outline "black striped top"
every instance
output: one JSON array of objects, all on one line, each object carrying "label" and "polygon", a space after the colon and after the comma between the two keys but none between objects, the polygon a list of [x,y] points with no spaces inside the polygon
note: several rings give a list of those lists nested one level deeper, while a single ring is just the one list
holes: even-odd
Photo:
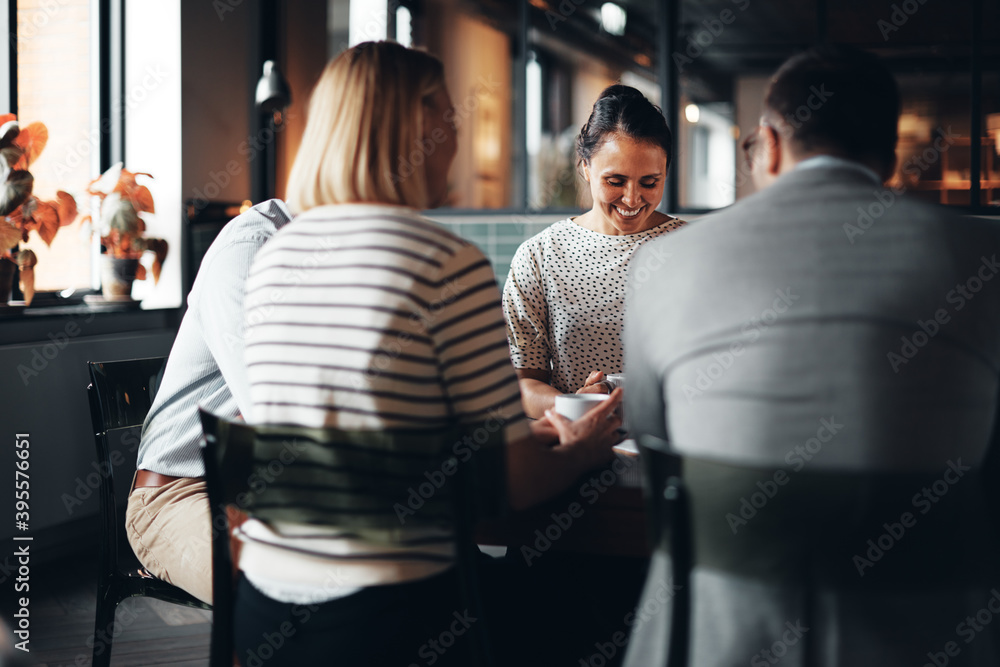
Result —
[{"label": "black striped top", "polygon": [[[490,263],[479,249],[412,211],[401,207],[361,204],[315,208],[300,216],[273,237],[258,253],[246,287],[246,358],[253,405],[247,421],[359,430],[370,429],[443,429],[457,422],[494,429],[502,423],[508,442],[528,434],[516,377],[510,361],[499,291]],[[322,567],[317,558],[325,555],[336,566],[340,588],[415,579],[441,570],[448,566],[453,546],[413,535],[415,546],[395,553],[331,533],[326,539],[294,538],[296,527],[250,525],[246,534],[275,545],[266,559],[248,543],[242,567],[253,582],[255,568],[275,586],[263,589],[273,597],[295,599],[295,595],[282,595],[278,573],[288,573],[288,590],[312,567]]]}]

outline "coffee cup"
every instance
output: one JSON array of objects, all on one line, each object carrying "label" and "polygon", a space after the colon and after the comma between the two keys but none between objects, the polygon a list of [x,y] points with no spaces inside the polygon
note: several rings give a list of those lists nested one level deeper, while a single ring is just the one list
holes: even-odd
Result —
[{"label": "coffee cup", "polygon": [[602,401],[608,398],[608,394],[585,393],[583,394],[563,394],[555,397],[555,411],[566,418],[574,421],[578,419],[595,407]]},{"label": "coffee cup", "polygon": [[625,374],[605,374],[605,382],[609,383],[610,387],[612,391],[617,388],[624,388]]},{"label": "coffee cup", "polygon": [[[608,385],[611,391],[618,388],[622,388],[624,392],[625,374],[605,374],[605,381]],[[625,423],[624,402],[616,409],[615,414],[621,418],[623,422],[623,428],[627,430],[629,426]]]}]

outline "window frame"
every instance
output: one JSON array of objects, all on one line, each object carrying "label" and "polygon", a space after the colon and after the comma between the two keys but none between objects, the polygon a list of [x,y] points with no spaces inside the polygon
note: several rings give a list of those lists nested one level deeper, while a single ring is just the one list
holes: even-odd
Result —
[{"label": "window frame", "polygon": [[[92,108],[93,128],[100,136],[98,148],[92,155],[96,173],[102,173],[125,157],[125,72],[124,68],[125,36],[124,32],[125,0],[90,0],[90,10],[97,20],[91,23],[91,62]],[[95,308],[85,304],[33,306],[9,317],[0,316],[0,324],[4,330],[5,344],[19,344],[42,339],[55,324],[68,318],[85,317],[87,322],[97,320],[96,324],[89,326],[87,335],[105,335],[161,329],[176,329],[184,306],[143,310],[130,310],[127,306],[109,305]],[[8,42],[7,57],[8,85],[4,92],[9,103],[5,110],[18,114],[18,82],[17,1],[8,2],[6,15]],[[14,287],[19,294],[16,273]]]}]

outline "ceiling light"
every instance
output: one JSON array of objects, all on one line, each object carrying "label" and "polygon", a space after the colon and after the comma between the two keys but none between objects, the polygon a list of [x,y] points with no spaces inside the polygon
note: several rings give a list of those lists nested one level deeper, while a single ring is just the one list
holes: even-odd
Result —
[{"label": "ceiling light", "polygon": [[608,33],[619,36],[624,35],[627,18],[626,10],[615,3],[607,2],[601,6],[601,23],[604,30]]},{"label": "ceiling light", "polygon": [[695,104],[688,104],[685,108],[684,112],[686,120],[690,123],[694,124],[699,122],[700,116],[700,111],[699,107]]}]

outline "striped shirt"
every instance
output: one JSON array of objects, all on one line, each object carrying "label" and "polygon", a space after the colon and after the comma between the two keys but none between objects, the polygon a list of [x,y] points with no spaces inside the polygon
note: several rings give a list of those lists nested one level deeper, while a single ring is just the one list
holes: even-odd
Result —
[{"label": "striped shirt", "polygon": [[[517,380],[510,362],[499,292],[490,263],[478,248],[404,207],[364,204],[318,207],[296,218],[259,252],[247,283],[245,356],[251,388],[250,422],[339,428],[346,430],[414,429],[438,430],[457,424],[502,424],[508,443],[529,433]],[[361,586],[399,582],[430,576],[450,567],[454,548],[450,537],[414,533],[399,553],[348,537],[337,537],[334,527],[325,536],[314,527],[250,522],[244,531],[245,546],[240,563],[249,580],[270,596],[290,602],[329,600]],[[317,592],[315,581],[329,582]]]}]

